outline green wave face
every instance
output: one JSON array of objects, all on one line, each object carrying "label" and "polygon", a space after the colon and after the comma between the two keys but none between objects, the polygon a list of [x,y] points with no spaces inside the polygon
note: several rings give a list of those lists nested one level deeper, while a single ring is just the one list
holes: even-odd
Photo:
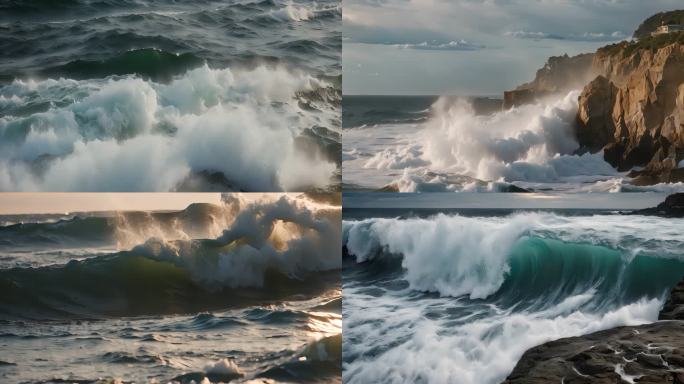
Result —
[{"label": "green wave face", "polygon": [[[15,268],[0,271],[0,319],[38,319],[93,318],[182,313],[188,313],[272,302],[294,294],[306,295],[322,292],[340,279],[334,276],[337,272],[326,272],[294,279],[274,270],[265,270],[263,287],[247,288],[232,288],[202,284],[197,275],[178,265],[138,254],[135,250],[79,261],[72,261],[65,265],[34,268]],[[216,254],[205,250],[202,263],[209,269],[216,260]]]},{"label": "green wave face", "polygon": [[122,75],[133,74],[156,81],[168,82],[175,76],[184,73],[188,70],[202,65],[204,60],[190,53],[177,54],[150,48],[127,51],[117,56],[103,60],[75,60],[63,65],[46,69],[42,74],[47,77],[66,77],[74,79],[102,78],[113,75]]},{"label": "green wave face", "polygon": [[523,237],[515,245],[508,259],[509,269],[503,284],[493,298],[509,306],[525,303],[531,307],[548,306],[558,303],[570,296],[594,290],[595,298],[587,305],[596,307],[624,305],[643,297],[653,298],[665,295],[684,275],[684,262],[670,258],[662,258],[646,256],[639,254],[630,259],[622,252],[602,246],[583,243],[573,243],[535,237]]},{"label": "green wave face", "polygon": [[170,264],[131,254],[120,254],[110,257],[97,258],[80,262],[75,261],[62,266],[35,268],[18,268],[0,271],[0,312],[9,317],[23,317],[34,318],[74,316],[92,317],[102,314],[108,315],[152,313],[168,313],[191,307],[201,290],[192,281],[187,272]]}]

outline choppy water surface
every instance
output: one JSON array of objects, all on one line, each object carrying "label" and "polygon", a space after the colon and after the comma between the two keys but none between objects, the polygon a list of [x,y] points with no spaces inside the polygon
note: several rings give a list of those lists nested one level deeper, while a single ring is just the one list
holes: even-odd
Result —
[{"label": "choppy water surface", "polygon": [[4,54],[0,69],[0,190],[155,191],[183,190],[256,191],[339,189],[340,170],[341,3],[329,0],[315,2],[274,0],[256,1],[177,1],[159,0],[35,2],[19,0],[0,5],[0,49]]}]

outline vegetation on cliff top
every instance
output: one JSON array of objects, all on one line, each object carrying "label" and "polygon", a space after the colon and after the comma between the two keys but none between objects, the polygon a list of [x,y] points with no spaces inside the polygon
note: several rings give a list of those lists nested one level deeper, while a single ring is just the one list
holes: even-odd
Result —
[{"label": "vegetation on cliff top", "polygon": [[671,11],[658,13],[648,18],[643,22],[639,26],[632,36],[635,38],[640,39],[650,37],[651,33],[664,23],[665,24],[684,24],[684,10]]},{"label": "vegetation on cliff top", "polygon": [[666,46],[677,43],[680,44],[684,44],[684,31],[676,32],[654,36],[650,36],[634,41],[625,41],[600,48],[597,52],[597,54],[611,56],[621,53],[623,57],[628,57],[638,50],[648,50],[653,52]]}]

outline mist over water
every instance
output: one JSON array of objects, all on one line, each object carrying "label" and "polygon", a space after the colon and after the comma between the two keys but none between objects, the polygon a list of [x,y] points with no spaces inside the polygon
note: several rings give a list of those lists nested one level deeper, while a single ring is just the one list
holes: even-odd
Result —
[{"label": "mist over water", "polygon": [[559,209],[554,213],[527,212],[501,215],[462,216],[456,213],[396,218],[358,217],[344,222],[343,234],[347,263],[343,272],[344,308],[343,379],[351,383],[372,382],[390,383],[429,382],[498,383],[504,379],[527,349],[551,340],[589,333],[618,326],[654,322],[667,294],[684,273],[681,236],[683,220],[587,213],[566,215]]}]

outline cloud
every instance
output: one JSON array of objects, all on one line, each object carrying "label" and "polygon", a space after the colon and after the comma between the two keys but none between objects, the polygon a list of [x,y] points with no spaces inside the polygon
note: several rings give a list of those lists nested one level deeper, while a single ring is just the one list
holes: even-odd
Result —
[{"label": "cloud", "polygon": [[540,40],[544,39],[555,40],[598,42],[620,41],[629,38],[626,34],[621,31],[616,31],[611,33],[595,32],[587,32],[580,34],[565,34],[525,31],[509,31],[504,33],[504,36],[516,38],[527,39]]},{"label": "cloud", "polygon": [[471,43],[462,39],[457,41],[451,41],[444,43],[434,41],[430,42],[413,43],[401,44],[395,44],[396,47],[402,49],[431,50],[458,51],[472,51],[486,48],[485,46]]},{"label": "cloud", "polygon": [[[682,8],[682,0],[395,0],[344,0],[343,25],[344,48],[343,52],[344,92],[356,94],[432,94],[439,93],[492,95],[531,80],[536,70],[551,56],[592,52],[601,46],[629,38],[641,22],[655,13]],[[450,55],[442,54],[446,50],[471,52],[456,60]],[[364,71],[355,71],[355,64],[363,64]],[[462,40],[470,44],[448,44]],[[380,76],[368,75],[378,72]]]}]

